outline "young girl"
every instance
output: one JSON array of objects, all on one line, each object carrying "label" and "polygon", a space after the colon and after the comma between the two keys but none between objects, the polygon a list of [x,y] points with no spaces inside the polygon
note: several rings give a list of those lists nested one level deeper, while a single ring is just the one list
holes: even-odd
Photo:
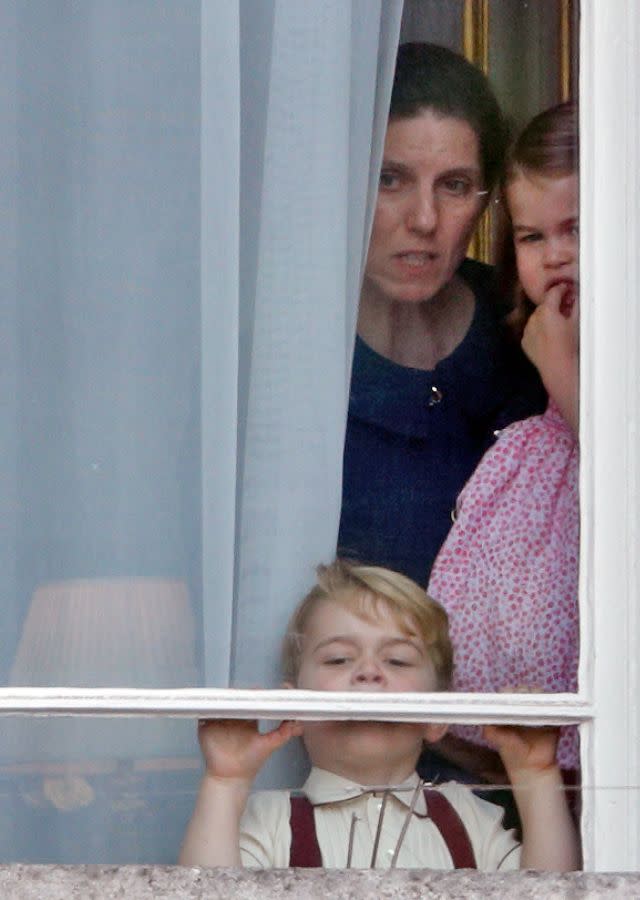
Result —
[{"label": "young girl", "polygon": [[[511,151],[502,187],[509,227],[502,268],[510,282],[514,308],[511,319],[523,348],[538,369],[550,397],[546,413],[517,422],[502,431],[459,496],[455,523],[435,562],[428,590],[448,611],[456,662],[455,690],[491,692],[509,690],[572,692],[577,689],[578,635],[577,591],[579,528],[578,475],[578,162],[576,110],[566,103],[537,115],[520,135]],[[557,756],[563,770],[579,768],[577,729],[563,728]],[[482,744],[478,727],[457,728],[458,736]],[[474,757],[463,753],[458,762]]]}]

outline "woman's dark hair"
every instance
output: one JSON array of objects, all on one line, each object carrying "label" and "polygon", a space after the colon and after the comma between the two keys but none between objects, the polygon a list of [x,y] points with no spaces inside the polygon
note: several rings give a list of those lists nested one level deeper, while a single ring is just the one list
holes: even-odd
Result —
[{"label": "woman's dark hair", "polygon": [[507,189],[514,179],[523,174],[529,174],[547,177],[561,177],[578,172],[579,159],[578,118],[576,105],[569,101],[545,110],[534,117],[518,136],[508,151],[503,176],[501,180],[497,229],[497,241],[496,264],[498,281],[501,295],[506,298],[512,311],[509,316],[508,322],[516,338],[520,339],[528,318],[535,307],[523,292],[518,280],[512,224],[507,203]]},{"label": "woman's dark hair", "polygon": [[486,76],[462,56],[448,48],[428,43],[405,43],[399,47],[390,106],[389,120],[415,117],[423,110],[431,110],[442,116],[451,116],[469,124],[478,137],[485,189],[491,190],[499,177],[508,140],[507,125]]}]

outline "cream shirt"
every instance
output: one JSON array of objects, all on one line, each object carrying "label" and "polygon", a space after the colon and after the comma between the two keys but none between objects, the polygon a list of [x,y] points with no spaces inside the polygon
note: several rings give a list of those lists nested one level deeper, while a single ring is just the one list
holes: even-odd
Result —
[{"label": "cream shirt", "polygon": [[[346,868],[350,829],[353,812],[356,816],[351,866],[355,868],[369,868],[382,802],[382,793],[377,793],[324,770],[313,768],[302,790],[314,806],[316,832],[325,868]],[[247,867],[288,867],[291,842],[289,791],[265,791],[251,794],[241,824],[240,845],[242,864]],[[501,824],[502,809],[477,797],[467,788],[454,782],[437,786],[455,808],[467,829],[474,851],[478,869],[488,871],[519,868],[520,848],[511,831],[505,831]],[[441,834],[428,816],[424,796],[421,795],[403,841],[396,865],[400,868],[453,869],[452,859]],[[386,804],[376,862],[377,869],[389,867],[418,779],[416,774],[390,794]]]}]

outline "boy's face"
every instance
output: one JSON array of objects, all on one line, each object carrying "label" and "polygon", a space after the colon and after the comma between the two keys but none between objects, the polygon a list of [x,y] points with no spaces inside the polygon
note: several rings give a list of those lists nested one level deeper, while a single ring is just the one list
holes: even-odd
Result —
[{"label": "boy's face", "polygon": [[[366,620],[333,600],[325,600],[317,605],[306,626],[296,687],[309,690],[412,692],[430,692],[438,689],[436,672],[417,630],[409,618],[398,623],[384,603],[369,606]],[[437,741],[447,729],[444,725],[356,721],[306,722],[303,737],[306,749],[313,765],[363,784],[399,783],[409,776],[415,768],[424,740]]]},{"label": "boy's face", "polygon": [[297,688],[315,690],[358,691],[385,691],[394,692],[417,691],[429,692],[437,690],[437,678],[433,664],[416,629],[408,618],[400,624],[383,602],[369,607],[370,618],[365,619],[333,600],[325,600],[316,607],[309,619],[305,633],[297,684]]}]

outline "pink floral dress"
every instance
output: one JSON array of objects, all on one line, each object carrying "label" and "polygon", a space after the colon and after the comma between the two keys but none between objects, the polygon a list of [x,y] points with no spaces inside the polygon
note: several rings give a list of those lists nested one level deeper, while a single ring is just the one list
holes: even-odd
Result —
[{"label": "pink floral dress", "polygon": [[[572,692],[577,690],[579,513],[578,482],[579,452],[577,440],[552,401],[544,414],[514,423],[501,432],[494,446],[487,452],[458,498],[456,521],[436,559],[429,583],[429,593],[445,607],[449,616],[455,663],[454,691],[487,692],[525,688],[547,692]],[[562,728],[557,759],[563,769],[579,768],[577,728]],[[482,743],[478,726],[459,726],[454,732],[477,743]]]}]

